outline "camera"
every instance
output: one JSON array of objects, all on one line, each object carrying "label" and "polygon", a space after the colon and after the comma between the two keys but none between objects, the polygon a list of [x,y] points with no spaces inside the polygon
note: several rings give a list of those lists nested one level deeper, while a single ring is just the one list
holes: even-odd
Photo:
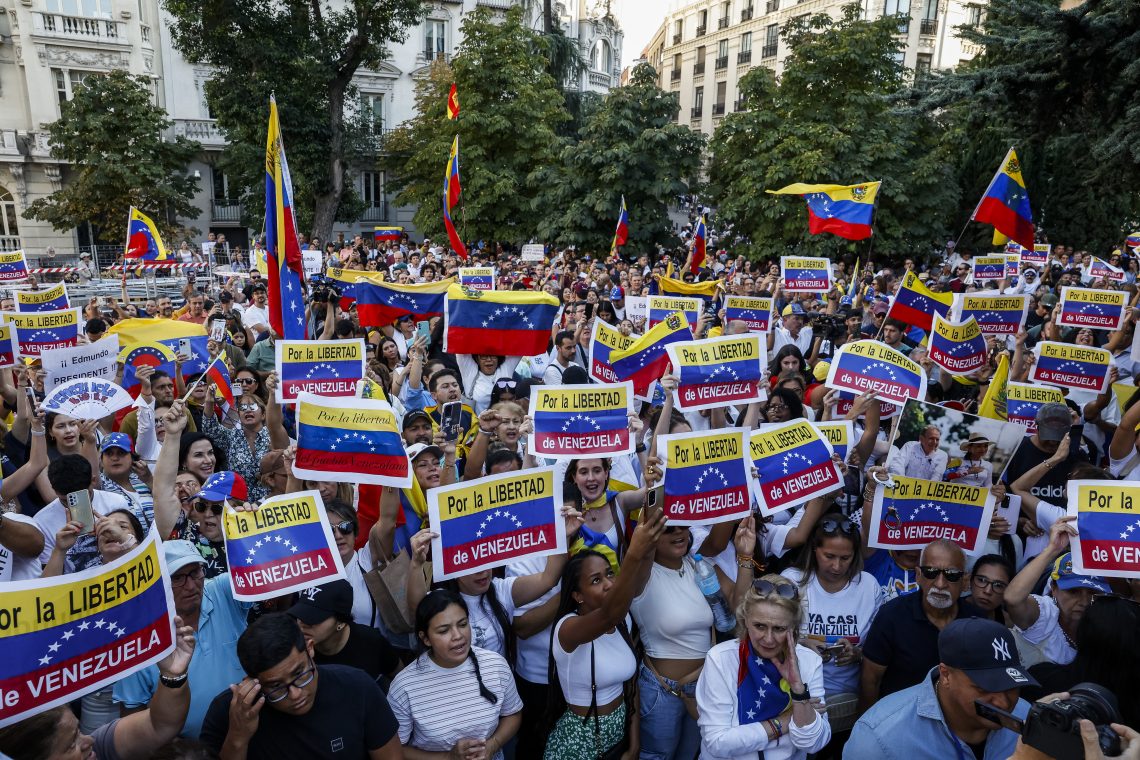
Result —
[{"label": "camera", "polygon": [[820,313],[817,312],[810,315],[809,321],[814,331],[821,335],[826,339],[834,341],[847,335],[847,328],[845,322],[845,318],[840,315]]},{"label": "camera", "polygon": [[1101,751],[1108,757],[1117,757],[1123,752],[1120,738],[1108,724],[1121,722],[1117,700],[1109,690],[1099,685],[1087,682],[1078,684],[1069,689],[1069,698],[1048,703],[1036,703],[1032,705],[1024,721],[979,700],[975,700],[975,712],[982,717],[1020,734],[1024,743],[1057,760],[1083,760],[1085,755],[1079,727],[1079,719],[1089,719],[1095,726]]}]

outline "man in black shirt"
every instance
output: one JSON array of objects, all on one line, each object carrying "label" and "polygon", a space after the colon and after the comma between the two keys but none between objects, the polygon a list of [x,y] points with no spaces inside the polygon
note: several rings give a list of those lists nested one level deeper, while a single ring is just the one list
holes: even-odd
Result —
[{"label": "man in black shirt", "polygon": [[312,587],[301,592],[297,602],[288,610],[288,614],[297,620],[305,637],[314,649],[314,661],[319,665],[343,665],[359,668],[376,680],[383,676],[394,677],[399,659],[381,632],[374,627],[353,623],[352,618],[353,588],[347,580],[338,579],[324,585]]},{"label": "man in black shirt", "polygon": [[361,670],[337,665],[315,665],[312,645],[307,643],[295,619],[281,612],[259,618],[238,638],[237,656],[248,677],[215,697],[208,710],[199,739],[216,751],[223,760],[277,760],[288,757],[325,758],[332,760],[399,760],[403,755],[398,735],[398,725],[379,686]]},{"label": "man in black shirt", "polygon": [[1035,417],[1037,429],[1033,435],[1025,437],[1009,461],[1003,479],[1008,485],[1055,454],[1060,441],[1067,435],[1071,436],[1069,457],[1057,466],[1050,469],[1030,490],[1034,496],[1051,504],[1062,507],[1067,505],[1067,482],[1074,465],[1088,461],[1081,446],[1081,426],[1074,426],[1070,407],[1061,403],[1047,403],[1040,406]]}]

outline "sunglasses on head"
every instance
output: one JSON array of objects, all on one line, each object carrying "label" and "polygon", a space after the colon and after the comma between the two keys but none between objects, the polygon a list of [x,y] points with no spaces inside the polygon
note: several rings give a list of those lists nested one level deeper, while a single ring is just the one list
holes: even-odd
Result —
[{"label": "sunglasses on head", "polygon": [[211,512],[216,516],[221,515],[224,509],[224,504],[220,502],[209,502],[199,499],[193,506],[194,511],[201,513]]},{"label": "sunglasses on head", "polygon": [[961,569],[943,568],[939,568],[927,566],[921,566],[919,569],[924,577],[929,580],[935,580],[940,573],[945,577],[948,582],[952,583],[960,581],[966,572]]},{"label": "sunglasses on head", "polygon": [[839,532],[849,535],[853,535],[857,533],[858,529],[852,521],[845,517],[840,518],[826,518],[820,524],[821,531],[826,534],[831,534]]},{"label": "sunglasses on head", "polygon": [[785,599],[793,600],[799,598],[799,590],[797,586],[791,583],[779,584],[775,584],[764,579],[753,580],[752,587],[759,595],[766,597],[774,594]]},{"label": "sunglasses on head", "polygon": [[495,384],[497,388],[504,389],[513,389],[517,387],[517,381],[509,379],[503,378],[499,378]]}]

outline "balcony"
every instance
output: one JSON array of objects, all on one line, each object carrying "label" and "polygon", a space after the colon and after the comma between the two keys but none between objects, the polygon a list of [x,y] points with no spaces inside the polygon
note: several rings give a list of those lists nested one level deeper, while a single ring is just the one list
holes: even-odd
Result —
[{"label": "balcony", "polygon": [[712,114],[714,117],[723,116],[726,111],[726,104],[722,102],[723,103],[715,103],[712,108]]},{"label": "balcony", "polygon": [[673,35],[672,40],[672,45],[677,45],[681,43],[683,38],[681,33],[678,32]]},{"label": "balcony", "polygon": [[388,203],[386,200],[378,202],[373,201],[371,205],[367,206],[361,216],[359,221],[368,222],[380,222],[389,220],[389,214]]},{"label": "balcony", "polygon": [[691,109],[691,119],[695,119],[694,120],[702,118],[703,112],[703,107],[695,107]]},{"label": "balcony", "polygon": [[222,148],[226,146],[227,141],[224,135],[213,120],[176,119],[174,125],[175,136],[180,136],[198,142],[205,148]]},{"label": "balcony", "polygon": [[0,251],[5,252],[10,252],[23,249],[20,236],[0,236]]},{"label": "balcony", "polygon": [[443,51],[436,51],[427,49],[423,51],[423,59],[428,62],[436,60],[450,61],[451,55]]},{"label": "balcony", "polygon": [[148,25],[140,24],[140,35],[142,43],[147,47],[152,47],[151,40],[151,27]]},{"label": "balcony", "polygon": [[673,69],[670,73],[670,78],[671,82],[678,82],[681,78],[681,69]]},{"label": "balcony", "polygon": [[728,55],[722,57],[718,57],[715,61],[715,69],[719,71],[727,68],[728,64]]},{"label": "balcony", "polygon": [[728,27],[730,20],[728,16],[724,16],[726,17],[721,17],[718,21],[718,29],[724,29]]},{"label": "balcony", "polygon": [[697,26],[696,33],[695,37],[701,37],[706,34],[707,28],[705,25]]},{"label": "balcony", "polygon": [[211,202],[211,216],[213,222],[232,223],[238,223],[241,219],[242,206],[240,202],[235,200],[218,200],[216,199]]},{"label": "balcony", "polygon": [[751,63],[752,57],[752,51],[750,50],[738,52],[737,61],[738,65]]},{"label": "balcony", "polygon": [[772,44],[763,46],[762,51],[762,58],[772,58],[776,56],[778,44]]},{"label": "balcony", "polygon": [[767,0],[766,5],[766,13],[772,13],[779,10],[779,0]]},{"label": "balcony", "polygon": [[706,66],[705,62],[701,61],[701,62],[694,64],[693,73],[694,77],[704,75]]},{"label": "balcony", "polygon": [[126,28],[125,23],[108,19],[99,19],[44,12],[33,12],[33,26],[34,34],[64,39],[118,43],[127,45]]},{"label": "balcony", "polygon": [[938,24],[938,19],[922,19],[920,23],[920,35],[933,35],[937,34]]},{"label": "balcony", "polygon": [[613,79],[612,75],[604,72],[599,72],[591,71],[588,75],[589,84],[595,86],[608,88],[613,86]]},{"label": "balcony", "polygon": [[[508,10],[514,5],[513,0],[478,0],[477,6],[490,8],[498,10]],[[446,0],[461,5],[462,3],[455,0]]]},{"label": "balcony", "polygon": [[752,6],[750,6],[742,10],[741,15],[741,22],[743,22],[753,19],[754,9]]}]

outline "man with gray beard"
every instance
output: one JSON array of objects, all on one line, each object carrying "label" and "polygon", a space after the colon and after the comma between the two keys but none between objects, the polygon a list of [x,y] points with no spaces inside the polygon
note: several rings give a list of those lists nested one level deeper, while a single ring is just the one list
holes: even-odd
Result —
[{"label": "man with gray beard", "polygon": [[860,683],[860,712],[864,711],[882,697],[920,683],[939,661],[938,638],[940,631],[957,618],[985,617],[983,612],[967,602],[959,600],[966,577],[966,557],[961,548],[944,538],[927,544],[920,557],[917,578],[919,592],[892,599],[883,605],[876,616],[863,646],[863,662]]}]

